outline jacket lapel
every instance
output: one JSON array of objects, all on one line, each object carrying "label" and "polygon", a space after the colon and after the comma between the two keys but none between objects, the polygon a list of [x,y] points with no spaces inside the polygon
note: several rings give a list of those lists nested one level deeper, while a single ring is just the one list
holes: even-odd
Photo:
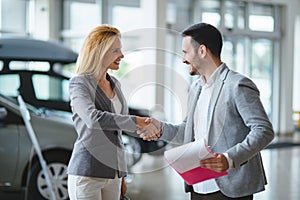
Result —
[{"label": "jacket lapel", "polygon": [[218,100],[224,84],[224,80],[226,79],[227,73],[230,71],[224,63],[223,65],[219,67],[223,67],[222,68],[219,73],[215,83],[211,98],[209,105],[208,112],[208,116],[209,124],[208,122],[209,131],[208,129],[209,134],[208,143],[211,144],[216,142],[217,141],[213,141],[217,138],[219,138],[219,134],[221,134],[222,133],[218,131],[218,133],[211,133],[211,123],[213,119],[215,111],[216,104]]},{"label": "jacket lapel", "polygon": [[[114,109],[112,103],[98,84],[97,80],[91,75],[89,75],[90,83],[92,86],[92,91],[91,91],[95,97],[95,102],[96,108],[103,111],[114,112]],[[112,85],[112,87],[114,87],[114,83],[112,83],[113,81],[112,82],[109,76],[108,80],[109,79]]]},{"label": "jacket lapel", "polygon": [[197,82],[194,88],[190,88],[193,89],[194,89],[193,94],[189,102],[187,103],[192,107],[190,107],[188,116],[187,120],[186,129],[186,133],[184,139],[184,143],[187,143],[194,140],[194,113],[200,93],[202,88],[200,83],[198,82]]}]

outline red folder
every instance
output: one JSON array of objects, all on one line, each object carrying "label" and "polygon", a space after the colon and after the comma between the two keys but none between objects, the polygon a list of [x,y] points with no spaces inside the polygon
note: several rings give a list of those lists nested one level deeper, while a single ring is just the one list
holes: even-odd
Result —
[{"label": "red folder", "polygon": [[200,167],[200,160],[211,157],[213,157],[213,153],[209,147],[205,145],[203,141],[196,141],[171,149],[165,152],[165,159],[168,163],[184,180],[188,185],[192,185],[209,179],[217,178],[224,175],[228,174],[227,170],[226,172],[218,172],[205,168]]}]

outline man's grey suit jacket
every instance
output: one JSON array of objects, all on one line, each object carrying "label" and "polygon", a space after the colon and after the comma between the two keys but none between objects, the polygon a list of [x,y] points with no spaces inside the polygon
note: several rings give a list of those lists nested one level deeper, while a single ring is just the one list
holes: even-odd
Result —
[{"label": "man's grey suit jacket", "polygon": [[[228,169],[228,175],[216,179],[217,184],[223,194],[230,197],[238,197],[250,195],[264,190],[264,187],[267,183],[260,152],[263,149],[271,142],[274,137],[274,132],[271,124],[260,100],[258,89],[252,81],[246,77],[238,73],[231,70],[223,63],[217,77],[209,106],[209,132],[208,144],[214,152],[221,153],[228,153],[228,155],[233,161],[234,168]],[[163,131],[161,139],[178,143],[187,143],[194,140],[194,132],[193,128],[194,118],[194,112],[199,95],[201,91],[201,87],[197,79],[192,85],[189,92],[187,118],[179,125],[174,125],[167,123],[163,123]]]}]

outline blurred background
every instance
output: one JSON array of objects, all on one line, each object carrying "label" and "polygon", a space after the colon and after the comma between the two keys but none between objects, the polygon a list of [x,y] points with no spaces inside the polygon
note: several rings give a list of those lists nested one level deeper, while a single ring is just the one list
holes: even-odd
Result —
[{"label": "blurred background", "polygon": [[[68,78],[74,74],[76,58],[85,37],[97,25],[106,23],[118,27],[122,33],[123,52],[125,56],[118,71],[113,73],[121,82],[123,90],[132,114],[151,116],[177,124],[185,118],[187,95],[191,82],[196,78],[189,75],[187,66],[182,63],[181,37],[180,32],[189,25],[199,22],[205,22],[217,26],[224,36],[224,44],[221,58],[229,67],[251,78],[258,86],[263,104],[272,123],[276,134],[274,145],[289,147],[300,143],[299,135],[300,125],[300,86],[299,82],[300,72],[300,0],[133,0],[0,0],[0,93],[4,96],[0,106],[10,113],[8,106],[14,101],[5,99],[22,94],[30,105],[35,107],[32,112],[39,116],[52,118],[54,110],[69,111]],[[183,183],[177,175],[165,165],[162,152],[171,146],[164,143],[148,143],[129,136],[124,138],[128,148],[131,173],[127,179],[130,196],[134,199],[189,199],[183,190]],[[0,189],[4,191],[3,198],[22,188],[21,197],[12,197],[22,199],[27,190],[27,184],[28,162],[20,161],[21,135],[14,144],[19,147],[6,150],[7,138],[0,141],[0,162],[6,162],[11,152],[15,151],[16,160],[11,161],[15,167],[10,178],[0,178]],[[50,49],[49,43],[54,45],[53,49],[64,48],[69,54],[62,60],[58,60],[59,53],[44,53],[53,57],[38,58],[42,50],[34,50],[36,40],[48,43],[37,44],[44,49]],[[282,162],[282,148],[269,148],[264,154],[267,163]],[[11,114],[9,120],[0,117],[0,138],[8,135],[3,127],[15,123],[17,117]],[[282,193],[293,193],[292,199],[300,199],[299,191],[289,190]],[[7,165],[0,168],[0,174],[7,174]],[[299,153],[288,152],[295,159],[299,159]],[[295,160],[291,166],[300,168],[299,160]],[[273,186],[269,191],[276,192],[281,185]],[[72,147],[66,142],[62,146],[70,151]],[[51,150],[45,138],[45,152]],[[11,50],[7,54],[5,45],[11,45]],[[160,184],[164,185],[161,192],[152,193],[160,188]],[[27,82],[32,82],[32,86],[24,87]],[[22,74],[31,72],[31,78]],[[33,163],[29,149],[27,155]],[[293,175],[300,180],[299,172]],[[17,126],[23,123],[20,117]],[[20,59],[27,51],[29,55]],[[71,136],[70,142],[74,140],[76,136]],[[69,115],[64,113],[64,118],[69,118]],[[292,147],[291,152],[300,147]],[[272,176],[278,177],[277,171]],[[27,140],[28,148],[32,148]],[[299,181],[295,183],[299,189]],[[265,195],[262,199],[268,199]],[[272,165],[267,164],[271,169]],[[17,166],[22,163],[22,167]],[[19,78],[14,77],[18,74]]]}]

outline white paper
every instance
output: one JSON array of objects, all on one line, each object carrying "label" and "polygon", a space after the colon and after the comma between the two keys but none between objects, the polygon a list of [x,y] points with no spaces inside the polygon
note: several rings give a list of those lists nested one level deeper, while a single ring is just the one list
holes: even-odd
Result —
[{"label": "white paper", "polygon": [[175,148],[165,151],[164,156],[168,163],[173,166],[173,168],[177,170],[179,173],[183,173],[190,170],[200,166],[200,160],[211,157],[213,157],[208,150],[203,140],[198,140],[200,141],[194,141]]}]

